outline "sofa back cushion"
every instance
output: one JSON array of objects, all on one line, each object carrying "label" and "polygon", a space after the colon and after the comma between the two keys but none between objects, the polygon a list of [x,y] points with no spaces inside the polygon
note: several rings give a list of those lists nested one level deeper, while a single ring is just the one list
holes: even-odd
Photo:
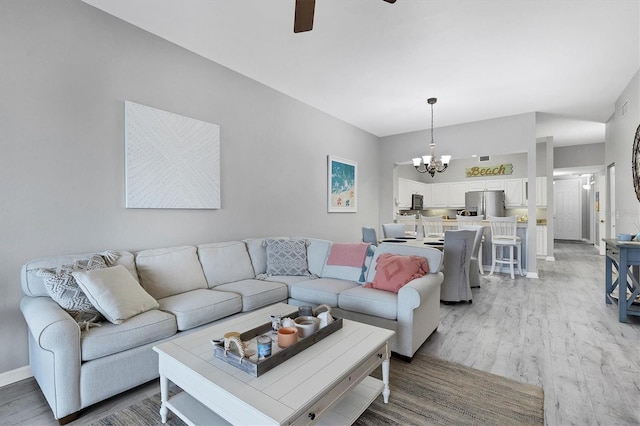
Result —
[{"label": "sofa back cushion", "polygon": [[323,268],[327,258],[332,242],[328,240],[314,238],[296,237],[291,237],[295,239],[303,239],[307,240],[307,255],[308,269],[310,273],[317,276],[321,276]]},{"label": "sofa back cushion", "polygon": [[[88,258],[96,253],[86,253],[65,255],[36,259],[28,262],[23,265],[21,269],[21,285],[23,293],[28,296],[37,297],[44,296],[49,297],[49,294],[45,286],[43,278],[37,274],[39,270],[45,268],[56,268],[62,265],[73,264],[77,261]],[[115,260],[109,266],[121,265],[125,266],[134,277],[138,279],[135,263],[134,256],[131,252],[123,251],[113,251]]]},{"label": "sofa back cushion", "polygon": [[423,257],[427,260],[429,267],[429,273],[435,273],[439,272],[442,266],[443,255],[442,251],[432,247],[422,247],[406,245],[395,243],[381,243],[376,249],[366,277],[366,282],[369,283],[373,282],[375,278],[377,261],[382,254],[387,253],[409,256],[418,256]]},{"label": "sofa back cushion", "polygon": [[244,242],[238,241],[230,241],[232,242],[215,243],[199,245],[197,250],[201,265],[209,287],[212,288],[219,285],[249,279],[255,278],[255,274],[247,248]]},{"label": "sofa back cushion", "polygon": [[209,288],[197,255],[196,247],[189,246],[146,250],[136,253],[136,265],[142,286],[153,298],[159,299],[192,290]]},{"label": "sofa back cushion", "polygon": [[266,248],[264,245],[265,240],[270,239],[288,239],[288,237],[274,237],[270,238],[255,238],[243,240],[247,247],[248,252],[250,256],[255,275],[266,274],[267,268],[267,259]]}]

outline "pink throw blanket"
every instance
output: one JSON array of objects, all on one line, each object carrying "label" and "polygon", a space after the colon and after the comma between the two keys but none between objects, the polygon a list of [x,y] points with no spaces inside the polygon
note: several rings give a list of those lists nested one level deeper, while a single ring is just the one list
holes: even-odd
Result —
[{"label": "pink throw blanket", "polygon": [[331,248],[331,250],[327,261],[327,265],[333,265],[357,267],[361,267],[364,263],[366,258],[367,250],[370,244],[368,243],[334,243]]}]

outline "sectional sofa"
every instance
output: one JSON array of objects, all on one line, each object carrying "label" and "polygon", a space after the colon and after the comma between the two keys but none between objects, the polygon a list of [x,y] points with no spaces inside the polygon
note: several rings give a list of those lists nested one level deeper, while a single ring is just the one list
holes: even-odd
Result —
[{"label": "sectional sofa", "polygon": [[[21,310],[28,326],[30,367],[56,418],[62,424],[76,418],[81,409],[158,377],[158,360],[152,346],[182,333],[188,333],[229,317],[279,302],[287,302],[294,305],[330,305],[334,316],[361,321],[396,331],[391,344],[392,351],[410,359],[419,347],[438,328],[439,317],[442,253],[434,248],[383,244],[367,255],[360,267],[327,262],[335,245],[331,241],[311,238],[257,238],[247,240],[147,250],[136,252],[120,251],[108,253],[108,267],[96,275],[94,271],[74,273],[80,282],[102,279],[101,285],[110,285],[106,273],[115,273],[129,284],[130,296],[106,296],[96,291],[93,303],[116,311],[96,326],[90,322],[80,323],[50,297],[43,272],[82,261],[96,253],[57,256],[31,261],[22,266],[21,283],[24,296],[21,302]],[[374,281],[378,259],[385,253],[420,256],[428,261],[429,273],[411,281],[396,293],[368,287],[362,284]],[[268,242],[289,241],[304,244],[307,266],[305,272],[287,271],[286,275],[278,275],[270,263],[287,268],[290,259],[271,260]],[[85,289],[89,296],[95,290]]]}]

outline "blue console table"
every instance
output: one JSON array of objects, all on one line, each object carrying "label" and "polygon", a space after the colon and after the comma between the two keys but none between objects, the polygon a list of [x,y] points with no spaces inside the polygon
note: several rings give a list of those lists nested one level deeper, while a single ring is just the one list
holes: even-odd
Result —
[{"label": "blue console table", "polygon": [[[606,246],[605,285],[605,301],[608,305],[612,303],[612,294],[617,288],[618,292],[618,300],[619,322],[626,322],[628,315],[640,316],[640,306],[633,304],[640,293],[639,275],[640,257],[640,242],[636,242],[618,241],[614,239],[604,239]],[[613,267],[618,273],[618,277],[613,281]],[[629,296],[627,289],[631,292]]]}]

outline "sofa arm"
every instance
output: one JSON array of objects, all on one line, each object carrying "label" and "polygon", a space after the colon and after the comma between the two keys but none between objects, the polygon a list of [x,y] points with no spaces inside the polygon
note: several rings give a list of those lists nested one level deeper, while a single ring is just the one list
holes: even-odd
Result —
[{"label": "sofa arm", "polygon": [[427,274],[420,278],[413,280],[401,288],[398,294],[397,316],[398,326],[396,334],[397,342],[396,352],[410,358],[437,328],[439,324],[440,310],[440,289],[445,275],[441,272]]},{"label": "sofa arm", "polygon": [[[444,279],[444,275],[441,271],[436,273],[430,273],[411,281],[401,288],[398,293],[398,312],[405,312],[409,309],[415,309],[421,306],[424,300],[433,296],[433,292],[437,289],[438,291]],[[439,300],[439,293],[438,295],[438,302]]]},{"label": "sofa arm", "polygon": [[29,356],[31,369],[56,418],[59,419],[80,410],[81,406],[80,397],[80,371],[81,365],[80,328],[74,319],[54,301],[47,297],[27,297],[21,300],[20,307],[29,329]]}]

